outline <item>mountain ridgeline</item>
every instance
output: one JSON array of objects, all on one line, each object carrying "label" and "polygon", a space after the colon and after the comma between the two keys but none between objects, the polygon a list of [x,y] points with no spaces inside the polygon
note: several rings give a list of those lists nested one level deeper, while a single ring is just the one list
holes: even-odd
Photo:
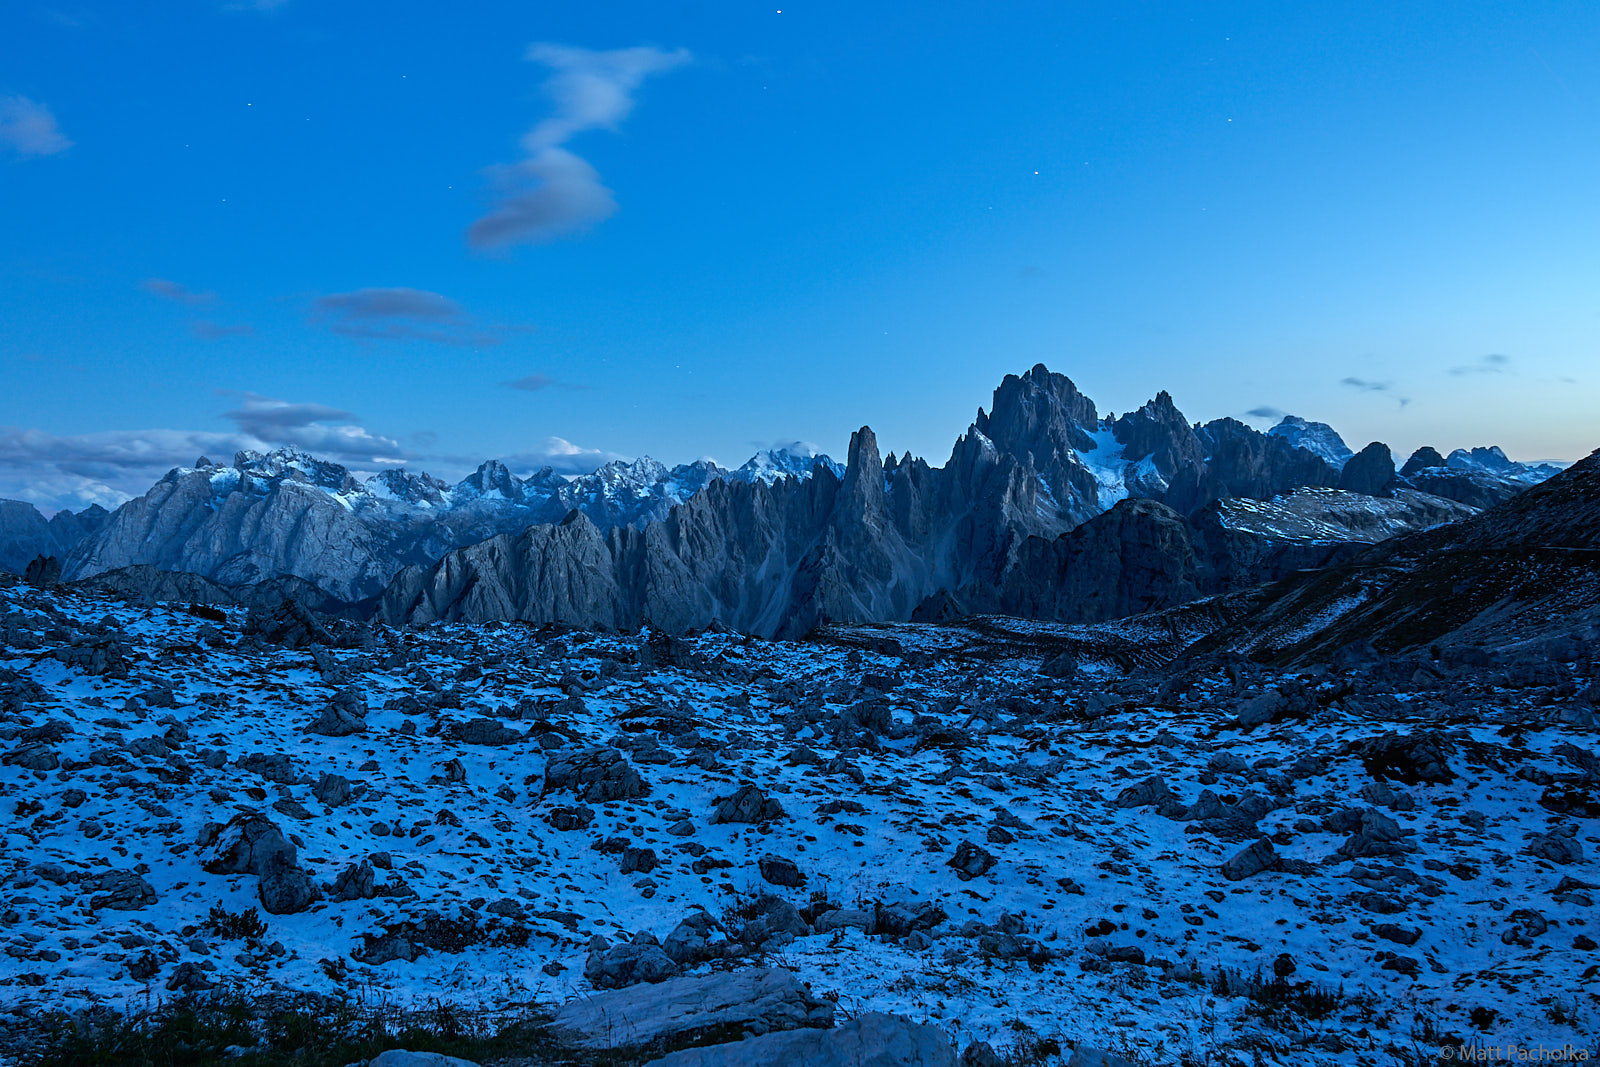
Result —
[{"label": "mountain ridgeline", "polygon": [[[854,433],[843,473],[819,469],[808,479],[765,483],[716,480],[651,524],[601,528],[582,511],[448,552],[437,563],[407,567],[382,594],[377,614],[391,623],[515,620],[626,630],[645,624],[681,631],[717,624],[758,635],[797,636],[822,623],[940,619],[981,610],[1080,623],[1170,606],[1331,562],[1374,540],[1471,516],[1478,509],[1445,493],[1420,491],[1398,475],[1386,446],[1374,444],[1354,455],[1315,431],[1320,450],[1302,447],[1291,433],[1261,433],[1231,418],[1192,427],[1164,392],[1135,412],[1103,419],[1069,379],[1040,366],[1006,378],[940,468],[913,457],[883,457],[869,427]],[[1476,497],[1508,498],[1547,473],[1510,465],[1499,473],[1463,468],[1457,473]],[[1275,503],[1256,511],[1226,505],[1239,500]]]},{"label": "mountain ridgeline", "polygon": [[64,558],[64,578],[120,595],[250,604],[297,589],[296,598],[344,614],[373,612],[392,623],[516,620],[612,629],[727,627],[764,636],[802,634],[818,623],[936,621],[973,613],[1001,613],[1066,622],[1096,622],[1260,584],[1301,569],[1338,563],[1374,541],[1471,517],[1552,475],[1556,468],[1513,463],[1496,448],[1416,452],[1401,470],[1381,442],[1353,452],[1329,426],[1288,416],[1264,434],[1232,418],[1191,425],[1164,391],[1135,412],[1103,416],[1069,378],[1040,366],[1002,382],[940,468],[912,455],[883,457],[869,427],[854,433],[844,465],[797,445],[760,453],[735,470],[704,460],[669,468],[644,456],[571,478],[546,467],[524,478],[492,460],[455,484],[398,468],[363,478],[338,465],[290,449],[239,453],[227,464],[200,457],[109,514],[98,508],[45,520],[28,504],[0,501],[0,567],[20,572],[35,555]]}]

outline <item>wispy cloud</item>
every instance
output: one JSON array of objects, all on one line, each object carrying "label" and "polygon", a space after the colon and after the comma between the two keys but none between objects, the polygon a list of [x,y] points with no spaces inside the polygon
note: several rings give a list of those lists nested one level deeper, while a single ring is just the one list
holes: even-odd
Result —
[{"label": "wispy cloud", "polygon": [[455,346],[480,347],[498,344],[510,328],[479,326],[458,302],[435,292],[402,287],[368,288],[317,297],[313,303],[313,317],[339,335],[366,340],[419,341]]},{"label": "wispy cloud", "polygon": [[649,45],[603,52],[539,42],[529,47],[527,58],[553,71],[543,87],[554,103],[554,112],[521,139],[526,158],[516,163],[491,168],[489,174],[498,194],[497,206],[470,226],[466,239],[476,248],[496,248],[527,243],[542,243],[572,235],[614,214],[618,208],[612,191],[604,185],[594,167],[564,146],[575,134],[594,129],[615,129],[634,107],[636,91],[647,76],[670,70],[691,61],[686,49],[666,51]]},{"label": "wispy cloud", "polygon": [[1340,384],[1364,392],[1379,393],[1388,395],[1402,407],[1408,406],[1411,399],[1394,393],[1394,384],[1389,381],[1378,381],[1352,376],[1342,378]]},{"label": "wispy cloud", "polygon": [[1454,376],[1463,376],[1475,374],[1495,374],[1504,373],[1508,370],[1511,363],[1511,356],[1503,354],[1494,353],[1483,356],[1471,363],[1450,368],[1448,373]]},{"label": "wispy cloud", "polygon": [[0,149],[7,149],[23,158],[34,158],[58,154],[72,147],[74,143],[60,131],[56,118],[47,106],[22,95],[0,96]]},{"label": "wispy cloud", "polygon": [[241,401],[238,407],[224,413],[223,417],[233,422],[242,434],[270,445],[288,445],[343,464],[397,462],[405,457],[405,451],[395,438],[373,434],[359,425],[359,418],[351,412],[318,403],[286,401],[253,393],[228,393],[222,394],[238,396]]},{"label": "wispy cloud", "polygon": [[140,287],[147,292],[167,301],[192,306],[214,303],[217,298],[216,292],[195,290],[176,282],[160,278],[147,278],[140,283]]},{"label": "wispy cloud", "polygon": [[254,327],[247,323],[222,324],[207,320],[195,320],[190,326],[192,334],[203,340],[217,340],[233,337],[253,336],[256,332]]},{"label": "wispy cloud", "polygon": [[163,429],[132,430],[61,436],[30,428],[0,427],[0,495],[29,501],[48,509],[64,507],[79,508],[96,503],[110,507],[143,493],[171,468],[190,465],[203,455],[219,462],[229,462],[237,451],[291,446],[344,465],[361,468],[400,462],[410,455],[394,438],[368,432],[351,412],[318,403],[290,402],[256,394],[219,390],[219,394],[235,398],[235,408],[222,414],[235,428],[224,432]]},{"label": "wispy cloud", "polygon": [[567,390],[582,390],[588,387],[579,384],[558,380],[544,374],[534,373],[521,378],[500,382],[502,387],[514,390],[530,392],[538,392],[553,388]]},{"label": "wispy cloud", "polygon": [[1283,418],[1286,413],[1280,409],[1265,404],[1251,409],[1245,413],[1247,417],[1259,419],[1270,419],[1277,420]]},{"label": "wispy cloud", "polygon": [[502,462],[514,471],[525,475],[547,466],[561,474],[588,474],[607,462],[627,458],[618,453],[600,449],[583,447],[557,436],[549,436],[529,450],[503,458]]}]

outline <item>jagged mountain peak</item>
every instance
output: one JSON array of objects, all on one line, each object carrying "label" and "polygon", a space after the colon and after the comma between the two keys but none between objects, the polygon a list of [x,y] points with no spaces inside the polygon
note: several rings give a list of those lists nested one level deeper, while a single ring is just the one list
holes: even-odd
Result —
[{"label": "jagged mountain peak", "polygon": [[482,498],[496,493],[500,499],[520,503],[524,497],[524,486],[504,464],[497,460],[486,460],[472,473],[458,483],[456,488],[461,493]]},{"label": "jagged mountain peak", "polygon": [[235,454],[232,467],[242,473],[271,479],[296,475],[320,487],[337,491],[347,488],[351,480],[350,471],[342,465],[315,457],[292,447],[281,447],[265,452],[242,450]]}]

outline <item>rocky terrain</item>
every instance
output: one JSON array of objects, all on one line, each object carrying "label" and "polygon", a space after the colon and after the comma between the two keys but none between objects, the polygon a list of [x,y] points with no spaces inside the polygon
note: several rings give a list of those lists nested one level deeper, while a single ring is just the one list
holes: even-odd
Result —
[{"label": "rocky terrain", "polygon": [[[1600,456],[1479,517],[1378,543],[1343,564],[1128,619],[1073,625],[1002,617],[824,626],[793,642],[711,631],[691,637],[493,623],[397,628],[318,615],[289,600],[272,607],[143,606],[79,586],[0,587],[0,723],[6,808],[0,989],[17,1022],[38,1012],[233,987],[405,1004],[436,998],[488,1008],[545,1005],[572,1043],[636,1045],[695,1003],[732,1043],[674,1054],[676,1063],[757,1063],[770,1050],[885,1046],[948,1063],[965,1047],[1107,1050],[1136,1063],[1412,1063],[1420,1043],[1569,1044],[1592,1051],[1600,990],[1593,897],[1600,892],[1595,561]],[[1468,552],[1523,562],[1481,598],[1440,592],[1430,567]],[[1373,580],[1358,641],[1314,592],[1355,572]],[[1300,641],[1263,641],[1295,616]]]}]

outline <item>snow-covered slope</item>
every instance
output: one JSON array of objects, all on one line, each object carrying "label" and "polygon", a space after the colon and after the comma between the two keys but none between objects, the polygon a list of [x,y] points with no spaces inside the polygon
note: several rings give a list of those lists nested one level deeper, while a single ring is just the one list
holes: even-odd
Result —
[{"label": "snow-covered slope", "polygon": [[[97,1003],[132,1008],[180,991],[227,986],[257,997],[309,992],[368,1006],[497,1008],[589,998],[606,967],[705,917],[713,924],[682,970],[707,975],[762,959],[791,969],[843,1012],[893,1011],[1002,1046],[1027,1034],[1121,1050],[1143,1062],[1355,1064],[1406,1062],[1422,1020],[1454,1033],[1494,1032],[1555,1046],[1590,1039],[1596,834],[1581,808],[1594,719],[1558,718],[1551,697],[1597,681],[1593,655],[1532,672],[1498,665],[1474,674],[1431,659],[1331,672],[1269,672],[1243,658],[1163,676],[1159,656],[1130,671],[1060,665],[1059,652],[1150,643],[1141,629],[998,625],[833,628],[809,644],[710,634],[684,641],[464,626],[350,633],[350,648],[270,646],[242,633],[240,611],[222,622],[0,581],[0,724],[5,740],[0,996],[16,1016]],[[242,871],[241,825],[278,838],[289,857],[261,874]],[[255,936],[213,925],[213,909],[263,920]],[[307,731],[343,708],[340,730]]]}]

